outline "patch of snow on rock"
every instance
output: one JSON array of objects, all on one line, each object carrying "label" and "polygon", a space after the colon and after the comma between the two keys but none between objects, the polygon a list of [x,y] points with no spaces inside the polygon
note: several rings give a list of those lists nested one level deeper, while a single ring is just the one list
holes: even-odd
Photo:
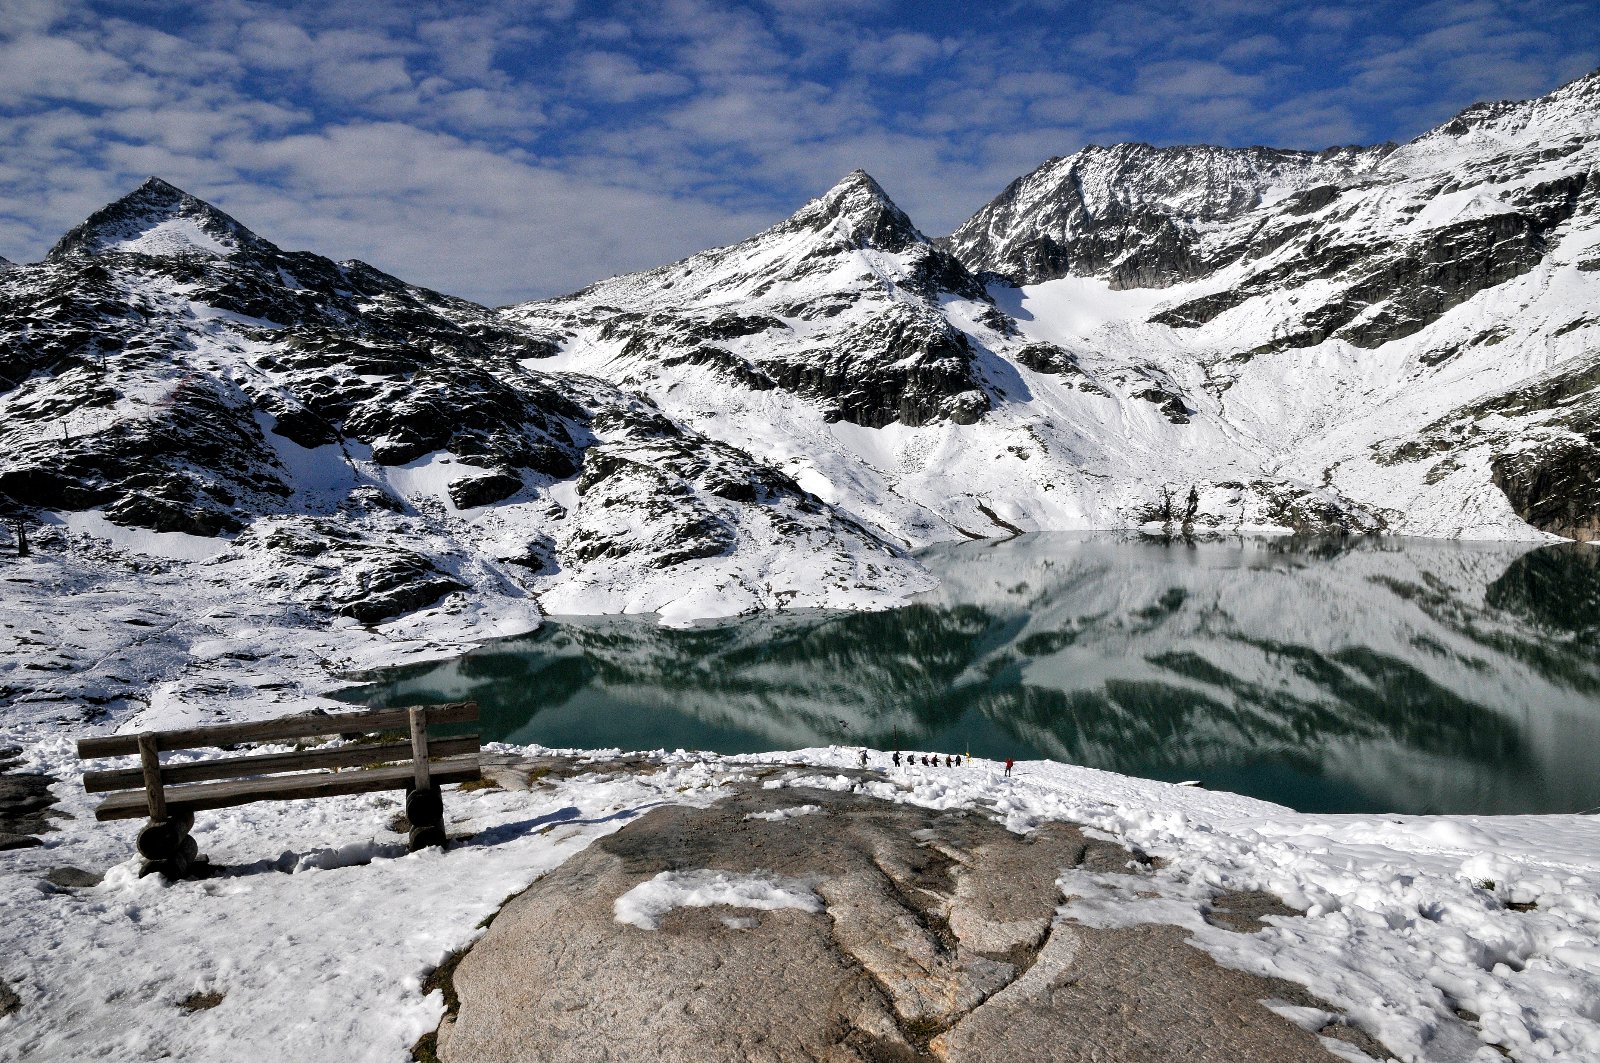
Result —
[{"label": "patch of snow on rock", "polygon": [[822,902],[808,884],[779,876],[741,875],[714,869],[695,869],[686,871],[665,871],[634,887],[614,902],[615,920],[647,930],[658,929],[662,918],[674,908],[724,906],[765,910],[792,908],[810,912],[822,911]]}]

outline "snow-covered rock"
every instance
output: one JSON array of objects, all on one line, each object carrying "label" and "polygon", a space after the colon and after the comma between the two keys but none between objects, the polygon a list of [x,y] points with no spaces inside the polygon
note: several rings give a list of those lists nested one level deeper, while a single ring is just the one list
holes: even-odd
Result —
[{"label": "snow-covered rock", "polygon": [[1158,148],[1141,142],[1104,147],[1093,144],[1068,157],[1054,158],[1017,180],[948,238],[948,247],[972,269],[1002,276],[1016,284],[1034,284],[1067,276],[1104,276],[1116,287],[1162,287],[1206,274],[1211,264],[1202,247],[1206,230],[1310,189],[1368,172],[1394,147],[1391,143],[1372,148],[1333,148],[1323,152],[1291,151],[1261,147],[1225,148],[1200,145]]}]

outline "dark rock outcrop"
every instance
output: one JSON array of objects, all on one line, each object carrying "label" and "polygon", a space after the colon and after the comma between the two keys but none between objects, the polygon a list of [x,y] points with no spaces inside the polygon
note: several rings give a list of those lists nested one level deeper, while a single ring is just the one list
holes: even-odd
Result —
[{"label": "dark rock outcrop", "polygon": [[1548,233],[1573,213],[1577,200],[1572,188],[1581,190],[1588,180],[1585,175],[1550,191],[1549,199],[1536,201],[1527,212],[1499,213],[1429,230],[1413,238],[1396,241],[1381,233],[1383,240],[1327,245],[1307,240],[1304,251],[1226,291],[1185,303],[1153,316],[1152,320],[1182,328],[1200,325],[1256,297],[1321,280],[1338,280],[1335,297],[1302,313],[1296,326],[1266,347],[1271,350],[1311,346],[1335,336],[1360,347],[1373,347],[1414,333],[1479,292],[1527,272],[1543,259]]},{"label": "dark rock outcrop", "polygon": [[763,362],[762,369],[781,386],[818,401],[831,418],[877,428],[896,422],[914,426],[941,420],[972,424],[990,407],[990,400],[973,379],[973,351],[966,337],[941,320],[899,303],[843,332],[830,352],[808,351],[801,357]]},{"label": "dark rock outcrop", "polygon": [[[50,788],[55,781],[51,775],[35,772],[20,772],[13,770],[20,760],[21,750],[16,747],[0,748],[0,851],[34,847],[43,844],[39,836],[53,829],[50,819],[55,813],[51,810],[57,800]],[[5,1015],[5,985],[0,982],[0,1018]]]},{"label": "dark rock outcrop", "polygon": [[1491,462],[1492,482],[1503,492],[1521,519],[1542,531],[1585,542],[1600,542],[1600,439],[1569,438],[1547,442],[1495,457]]}]

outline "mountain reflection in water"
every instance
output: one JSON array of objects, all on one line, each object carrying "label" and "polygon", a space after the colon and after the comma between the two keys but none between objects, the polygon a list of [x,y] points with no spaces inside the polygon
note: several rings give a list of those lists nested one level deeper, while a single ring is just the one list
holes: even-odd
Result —
[{"label": "mountain reflection in water", "polygon": [[1123,536],[1056,534],[936,547],[923,555],[944,584],[906,607],[883,613],[771,614],[685,630],[661,628],[647,618],[566,618],[447,663],[388,672],[348,696],[375,705],[473,698],[482,705],[484,738],[575,747],[694,748],[741,752],[837,743],[1054,759],[1154,778],[1189,779],[1311,811],[1510,812],[1581,811],[1600,804],[1600,549],[1575,543],[1540,547],[1406,540],[1161,542]]}]

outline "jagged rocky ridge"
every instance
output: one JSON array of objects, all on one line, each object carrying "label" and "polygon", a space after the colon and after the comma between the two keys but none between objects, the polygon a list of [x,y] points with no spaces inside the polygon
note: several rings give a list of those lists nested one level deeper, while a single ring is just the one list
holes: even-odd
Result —
[{"label": "jagged rocky ridge", "polygon": [[[1204,238],[1209,228],[1258,209],[1268,195],[1299,194],[1368,172],[1396,147],[1391,143],[1372,148],[1332,148],[1322,152],[1292,151],[1261,147],[1234,149],[1201,145],[1164,148],[1134,142],[1106,147],[1091,145],[1068,157],[1052,159],[1017,180],[948,238],[947,247],[972,269],[1001,277],[1014,284],[1032,284],[1067,276],[1104,276],[1115,288],[1162,287],[1209,274],[1225,252],[1210,247]],[[1309,203],[1324,193],[1318,192],[1300,200]]]},{"label": "jagged rocky ridge", "polygon": [[930,241],[859,171],[771,231],[659,270],[613,279],[566,298],[508,308],[511,318],[564,335],[555,364],[615,378],[701,430],[782,466],[813,490],[909,543],[1022,529],[1163,523],[1216,529],[1265,526],[1501,538],[1554,534],[1591,540],[1600,526],[1600,392],[1596,392],[1600,182],[1600,73],[1532,101],[1480,105],[1409,143],[1316,152],[1129,144],[1087,148],[1023,176],[948,238]]},{"label": "jagged rocky ridge", "polygon": [[932,244],[868,174],[858,170],[787,220],[743,243],[707,252],[657,270],[602,282],[558,302],[513,309],[513,318],[541,327],[589,333],[601,344],[616,344],[621,361],[641,366],[702,365],[733,385],[756,391],[778,388],[813,402],[828,419],[877,428],[893,423],[915,426],[942,420],[971,424],[992,404],[972,341],[938,309],[943,297],[988,304],[982,285],[948,253]]},{"label": "jagged rocky ridge", "polygon": [[[1173,508],[1159,475],[1182,440],[1204,439],[1208,508],[1199,523],[1245,520],[1253,525],[1378,529],[1382,519],[1315,485],[1287,481],[1255,468],[1250,476],[1228,475],[1250,459],[1212,422],[1192,427],[1203,409],[1159,360],[1144,356],[1106,360],[1033,334],[952,254],[920,232],[870,176],[858,170],[789,219],[754,237],[650,272],[613,278],[565,298],[507,308],[507,316],[545,335],[561,335],[560,347],[542,365],[605,377],[641,393],[684,422],[784,469],[800,483],[909,545],[1051,527],[1114,526],[1145,521]],[[1116,409],[1120,428],[1098,423],[1106,407]],[[1124,470],[1109,486],[1099,465]]]},{"label": "jagged rocky ridge", "polygon": [[693,614],[792,604],[858,604],[926,585],[926,577],[896,547],[736,449],[687,430],[644,399],[591,378],[547,374],[523,364],[554,349],[551,340],[477,305],[406,284],[365,264],[281,250],[223,213],[155,178],[66,234],[43,262],[7,270],[0,284],[0,495],[6,508],[46,523],[33,540],[47,549],[64,529],[200,563],[206,573],[327,616],[373,625],[419,609],[460,610],[471,599],[521,603],[525,627],[536,621],[535,595],[570,609],[683,609]]}]

